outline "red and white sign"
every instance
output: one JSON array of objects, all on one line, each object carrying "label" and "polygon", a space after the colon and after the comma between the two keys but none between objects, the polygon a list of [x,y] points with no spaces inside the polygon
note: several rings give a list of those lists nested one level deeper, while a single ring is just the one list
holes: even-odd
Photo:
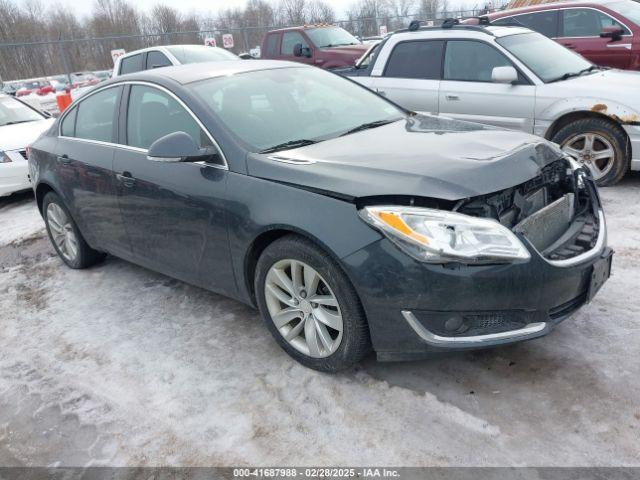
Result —
[{"label": "red and white sign", "polygon": [[204,44],[205,46],[216,47],[217,45],[216,39],[213,37],[207,37],[206,39],[205,37]]},{"label": "red and white sign", "polygon": [[125,49],[113,49],[115,50],[111,50],[111,54],[114,64],[118,58],[122,56],[126,53]]},{"label": "red and white sign", "polygon": [[379,28],[379,35],[381,36],[383,36],[387,35],[388,32],[387,27],[386,25],[380,25]]},{"label": "red and white sign", "polygon": [[223,34],[222,36],[223,44],[224,48],[225,48],[229,49],[234,47],[234,42],[233,35],[231,34]]}]

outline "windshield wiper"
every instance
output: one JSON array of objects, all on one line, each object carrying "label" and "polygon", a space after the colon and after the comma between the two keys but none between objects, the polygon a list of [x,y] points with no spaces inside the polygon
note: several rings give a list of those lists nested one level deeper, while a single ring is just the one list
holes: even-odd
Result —
[{"label": "windshield wiper", "polygon": [[340,135],[340,136],[344,136],[361,131],[378,127],[392,123],[397,120],[379,120],[376,121],[365,123],[351,129]]},{"label": "windshield wiper", "polygon": [[2,126],[14,125],[17,124],[31,122],[35,120],[20,120],[18,121],[13,121],[2,124]]},{"label": "windshield wiper", "polygon": [[305,146],[314,144],[319,142],[317,140],[305,139],[294,140],[285,142],[262,150],[258,153],[272,153],[280,150],[291,149]]},{"label": "windshield wiper", "polygon": [[566,80],[569,78],[581,76],[582,74],[590,72],[597,69],[599,70],[601,68],[595,65],[593,65],[589,67],[581,70],[577,72],[570,72],[566,73],[559,77],[551,80],[547,83],[552,83],[560,81]]}]

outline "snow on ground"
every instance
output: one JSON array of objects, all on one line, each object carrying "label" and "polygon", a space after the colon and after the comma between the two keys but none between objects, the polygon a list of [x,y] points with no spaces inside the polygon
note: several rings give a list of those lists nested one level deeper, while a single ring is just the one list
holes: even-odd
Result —
[{"label": "snow on ground", "polygon": [[253,310],[238,303],[113,258],[89,271],[68,270],[52,253],[40,217],[28,197],[0,201],[0,465],[332,465],[520,465],[545,466],[640,465],[640,337],[638,286],[640,282],[640,175],[634,175],[619,186],[602,190],[608,216],[611,245],[616,249],[614,275],[595,300],[545,338],[518,345],[418,362],[383,364],[370,357],[359,367],[338,375],[324,375],[299,366],[279,349]]},{"label": "snow on ground", "polygon": [[30,192],[29,193],[21,194],[16,197],[8,197],[4,198],[0,197],[0,247],[8,244],[21,238],[27,237],[35,233],[39,232],[44,228],[44,224],[34,201],[26,201],[34,195]]}]

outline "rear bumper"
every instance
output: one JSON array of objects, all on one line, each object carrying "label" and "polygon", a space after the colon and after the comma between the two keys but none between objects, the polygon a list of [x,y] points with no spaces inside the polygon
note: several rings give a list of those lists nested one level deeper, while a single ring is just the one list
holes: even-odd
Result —
[{"label": "rear bumper", "polygon": [[631,170],[640,171],[640,126],[632,125],[624,125],[623,127],[625,131],[629,137],[631,146]]}]

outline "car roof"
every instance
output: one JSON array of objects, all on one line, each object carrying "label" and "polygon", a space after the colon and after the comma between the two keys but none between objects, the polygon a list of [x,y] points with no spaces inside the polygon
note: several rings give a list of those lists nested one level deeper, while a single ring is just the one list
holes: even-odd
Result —
[{"label": "car roof", "polygon": [[119,76],[112,80],[104,83],[104,85],[126,81],[149,81],[169,79],[182,85],[206,79],[257,71],[284,68],[314,68],[310,66],[295,62],[271,60],[226,60],[220,61],[197,63],[174,66],[142,71],[125,75]]},{"label": "car roof", "polygon": [[153,46],[128,52],[120,57],[119,58],[127,57],[138,54],[150,51],[157,50],[165,50],[169,47],[200,47],[209,49],[214,48],[221,48],[219,47],[213,47],[197,44],[172,44],[170,45],[165,45]]},{"label": "car roof", "polygon": [[270,30],[268,33],[282,32],[289,31],[296,31],[300,30],[320,28],[338,27],[340,26],[330,24],[326,24],[309,24],[297,26],[281,28],[279,29]]},{"label": "car roof", "polygon": [[462,34],[467,37],[471,37],[483,35],[487,35],[500,38],[506,36],[534,32],[526,27],[516,26],[480,25],[476,24],[455,24],[448,27],[437,26],[435,27],[421,27],[415,30],[399,30],[392,34],[389,38],[400,36],[403,38],[409,38],[420,35],[432,38],[438,37],[460,36]]},{"label": "car roof", "polygon": [[621,0],[601,0],[595,1],[573,0],[564,0],[566,1],[541,3],[533,5],[524,6],[516,8],[495,12],[484,15],[482,15],[490,19],[537,11],[542,10],[572,7],[595,7],[602,6],[607,7],[608,4],[614,3]]}]

